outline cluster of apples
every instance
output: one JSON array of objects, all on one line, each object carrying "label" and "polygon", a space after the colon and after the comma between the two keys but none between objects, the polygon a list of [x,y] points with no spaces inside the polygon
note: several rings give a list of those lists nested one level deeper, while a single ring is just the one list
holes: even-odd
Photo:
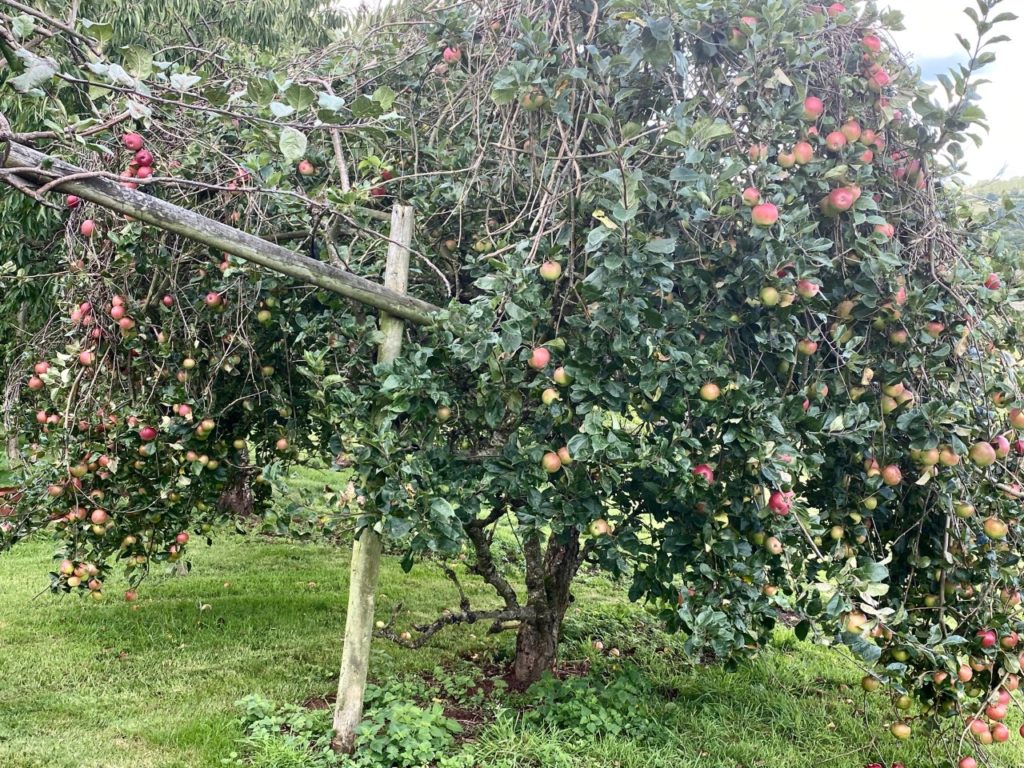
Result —
[{"label": "cluster of apples", "polygon": [[[556,473],[564,466],[570,465],[573,460],[567,446],[563,446],[554,451],[548,451],[542,456],[541,464],[545,471],[550,474]],[[551,361],[551,353],[546,346],[538,346],[533,349],[528,360],[529,367],[536,371],[544,371],[549,365]],[[572,381],[572,377],[563,366],[557,366],[552,374],[552,380],[560,387],[568,387]],[[547,386],[542,393],[542,402],[546,405],[550,405],[560,399],[560,394],[556,388]]]},{"label": "cluster of apples", "polygon": [[155,158],[151,151],[145,148],[144,138],[139,134],[133,132],[124,134],[121,139],[122,146],[133,154],[126,168],[120,176],[127,181],[122,182],[124,186],[130,189],[138,189],[138,183],[128,179],[135,179],[144,180],[153,176],[155,162]]}]

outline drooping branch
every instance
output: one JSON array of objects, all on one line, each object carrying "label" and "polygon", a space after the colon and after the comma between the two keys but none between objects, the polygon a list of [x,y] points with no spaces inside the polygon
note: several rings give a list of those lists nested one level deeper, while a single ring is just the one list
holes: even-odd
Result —
[{"label": "drooping branch", "polygon": [[487,517],[474,520],[465,526],[465,531],[474,548],[476,563],[472,566],[471,570],[482,578],[487,583],[493,587],[499,596],[503,599],[506,609],[513,610],[519,607],[518,597],[512,585],[499,572],[494,561],[491,549],[492,537],[486,529],[504,514],[505,508],[504,504],[498,504]]},{"label": "drooping branch", "polygon": [[[395,292],[340,268],[296,253],[283,247],[176,205],[125,187],[116,182],[101,178],[81,178],[55,186],[60,192],[72,194],[93,203],[201,243],[309,284],[317,286],[415,323],[428,324],[440,309],[430,303]],[[10,140],[4,167],[17,170],[18,178],[42,184],[52,181],[54,175],[67,176],[85,173],[82,169]]]},{"label": "drooping branch", "polygon": [[376,634],[405,647],[413,649],[422,647],[436,634],[445,627],[461,624],[472,624],[482,621],[493,621],[488,633],[491,634],[514,627],[516,622],[529,618],[532,610],[524,606],[514,609],[499,609],[479,611],[466,610],[456,611],[445,610],[436,620],[428,624],[413,625],[418,634],[415,638],[405,637],[394,630],[393,622],[403,605],[399,604],[395,609],[391,619],[385,627],[377,630]]}]

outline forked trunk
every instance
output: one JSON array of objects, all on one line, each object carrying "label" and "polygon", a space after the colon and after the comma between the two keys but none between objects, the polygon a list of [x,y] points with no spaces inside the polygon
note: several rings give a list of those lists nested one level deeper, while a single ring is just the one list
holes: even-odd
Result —
[{"label": "forked trunk", "polygon": [[580,564],[579,533],[573,532],[565,538],[549,537],[546,553],[541,554],[539,534],[531,535],[525,542],[527,570],[528,607],[532,615],[523,620],[518,630],[513,671],[514,682],[521,688],[526,688],[555,666],[562,623],[571,600],[570,587]]}]

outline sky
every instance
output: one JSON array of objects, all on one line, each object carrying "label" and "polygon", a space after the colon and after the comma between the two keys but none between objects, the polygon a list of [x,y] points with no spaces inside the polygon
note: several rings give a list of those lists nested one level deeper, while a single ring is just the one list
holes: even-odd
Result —
[{"label": "sky", "polygon": [[[1014,40],[992,47],[998,60],[983,71],[983,78],[992,81],[980,88],[981,100],[980,105],[985,112],[991,129],[980,150],[969,141],[966,147],[968,175],[977,182],[1024,175],[1024,153],[1019,151],[1021,136],[1017,126],[1024,115],[1024,87],[1020,73],[1024,71],[1024,3],[1019,0],[1003,0],[997,11],[1016,12],[1020,19],[1000,25],[995,34],[1007,34]],[[935,75],[966,59],[967,55],[954,37],[958,32],[973,42],[974,24],[962,11],[972,0],[881,0],[879,4],[904,13],[906,30],[893,34],[899,46],[920,67],[926,80],[934,82]]]},{"label": "sky", "polygon": [[[992,82],[981,88],[981,107],[986,113],[991,130],[980,150],[971,141],[966,145],[967,171],[972,180],[977,182],[1024,175],[1024,152],[1020,151],[1021,133],[1017,127],[1024,122],[1024,25],[1024,0],[1002,0],[996,12],[1011,11],[1022,17],[1018,20],[1000,25],[997,33],[1009,35],[1014,40],[993,47],[998,60],[984,71],[984,77]],[[975,4],[975,0],[879,0],[879,5],[902,11],[907,29],[894,35],[899,46],[921,70],[926,80],[933,82],[936,74],[947,70],[959,61],[966,61],[966,54],[955,38],[958,32],[973,42],[974,23],[962,13],[965,6]],[[373,8],[383,0],[335,0],[340,7],[352,8],[364,2]]]}]

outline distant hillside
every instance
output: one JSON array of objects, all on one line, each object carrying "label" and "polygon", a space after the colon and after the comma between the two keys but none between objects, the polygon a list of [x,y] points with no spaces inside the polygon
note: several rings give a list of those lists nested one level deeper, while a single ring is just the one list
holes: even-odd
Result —
[{"label": "distant hillside", "polygon": [[968,191],[979,196],[993,201],[998,200],[1007,195],[1014,199],[1024,199],[1024,177],[1015,177],[1009,179],[986,182],[970,187]]}]

